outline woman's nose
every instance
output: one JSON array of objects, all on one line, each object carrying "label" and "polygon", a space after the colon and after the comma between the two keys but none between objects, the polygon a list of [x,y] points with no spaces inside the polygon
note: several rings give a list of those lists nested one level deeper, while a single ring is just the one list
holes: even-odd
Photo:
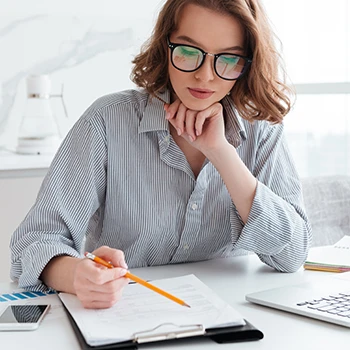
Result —
[{"label": "woman's nose", "polygon": [[195,74],[195,78],[204,82],[206,82],[214,80],[215,76],[214,65],[213,66],[214,62],[213,63],[214,58],[207,55],[202,65],[198,70],[194,72]]}]

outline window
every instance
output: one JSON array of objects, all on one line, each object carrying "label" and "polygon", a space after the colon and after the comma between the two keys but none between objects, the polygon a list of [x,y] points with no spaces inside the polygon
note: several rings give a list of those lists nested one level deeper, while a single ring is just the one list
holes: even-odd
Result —
[{"label": "window", "polygon": [[297,92],[297,98],[294,108],[285,120],[287,139],[299,172],[302,177],[322,175],[350,174],[350,4],[349,0],[335,0],[331,2],[324,0],[284,0],[263,0],[264,4],[275,31],[282,43],[281,51],[285,61],[288,75]]}]

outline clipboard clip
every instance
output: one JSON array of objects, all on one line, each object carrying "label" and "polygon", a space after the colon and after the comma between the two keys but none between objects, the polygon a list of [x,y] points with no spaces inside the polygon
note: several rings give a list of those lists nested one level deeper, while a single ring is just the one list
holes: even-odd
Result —
[{"label": "clipboard clip", "polygon": [[[174,339],[195,336],[204,334],[205,330],[202,324],[183,325],[179,325],[172,323],[164,323],[151,329],[140,332],[134,333],[134,341],[140,344],[143,343],[153,342]],[[160,328],[169,328],[167,331],[163,330],[160,332],[158,332]]]}]

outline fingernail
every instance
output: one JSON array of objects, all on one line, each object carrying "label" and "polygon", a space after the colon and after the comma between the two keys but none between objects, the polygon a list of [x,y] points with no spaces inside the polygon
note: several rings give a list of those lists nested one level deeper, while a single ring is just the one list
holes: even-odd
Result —
[{"label": "fingernail", "polygon": [[177,132],[180,137],[181,134],[181,129],[180,128],[176,128]]},{"label": "fingernail", "polygon": [[197,129],[196,131],[196,136],[199,136],[200,134],[200,133]]},{"label": "fingernail", "polygon": [[194,140],[193,136],[189,135],[189,138],[192,143]]},{"label": "fingernail", "polygon": [[127,269],[128,269],[128,266],[125,261],[122,261],[120,264],[121,267]]},{"label": "fingernail", "polygon": [[170,113],[168,112],[167,111],[165,115],[166,119],[169,119],[170,117]]},{"label": "fingernail", "polygon": [[125,269],[120,269],[119,274],[120,276],[124,276],[127,272],[127,270]]}]

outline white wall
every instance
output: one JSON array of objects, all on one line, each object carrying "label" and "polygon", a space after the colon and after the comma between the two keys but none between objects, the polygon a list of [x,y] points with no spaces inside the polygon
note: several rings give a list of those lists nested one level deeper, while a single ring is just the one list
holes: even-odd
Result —
[{"label": "white wall", "polygon": [[[48,0],[16,1],[0,0],[0,121],[0,145],[12,145],[16,140],[16,132],[26,103],[25,77],[31,74],[49,74],[53,84],[53,93],[59,93],[63,82],[64,94],[70,119],[68,124],[63,121],[63,128],[69,127],[95,99],[107,93],[134,87],[129,78],[132,66],[131,61],[151,32],[156,14],[161,6],[163,0],[108,0],[94,1],[64,0],[58,1]],[[61,117],[62,111],[58,103],[54,102],[54,111]]]}]

